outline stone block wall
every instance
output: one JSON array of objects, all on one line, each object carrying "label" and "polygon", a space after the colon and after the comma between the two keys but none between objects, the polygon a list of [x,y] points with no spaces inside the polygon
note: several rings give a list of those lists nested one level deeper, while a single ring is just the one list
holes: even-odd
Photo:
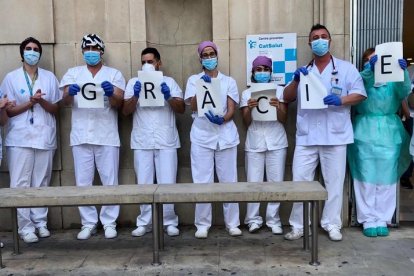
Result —
[{"label": "stone block wall", "polygon": [[[10,71],[20,66],[19,43],[29,36],[33,36],[42,42],[43,50],[40,66],[55,73],[59,80],[70,67],[83,64],[80,46],[81,37],[87,33],[96,33],[102,37],[106,45],[104,57],[105,63],[120,70],[127,80],[136,75],[140,67],[140,52],[147,46],[157,47],[160,51],[163,65],[162,72],[174,78],[184,91],[187,78],[201,70],[196,50],[198,43],[204,40],[214,40],[219,48],[219,67],[222,72],[236,79],[240,93],[246,88],[245,63],[245,35],[250,34],[294,32],[298,34],[298,65],[305,64],[311,59],[311,52],[308,45],[308,33],[311,26],[318,22],[327,25],[333,37],[332,50],[333,54],[341,58],[349,58],[349,1],[343,0],[177,0],[91,0],[87,1],[75,0],[39,0],[35,1],[23,0],[0,0],[0,74],[0,81]],[[61,106],[58,118],[58,149],[55,156],[52,186],[74,185],[73,159],[69,141],[72,108]],[[133,167],[133,156],[130,146],[131,118],[119,114],[119,128],[122,146],[121,151],[119,180],[121,184],[131,184],[136,182]],[[189,108],[185,114],[176,116],[182,147],[178,153],[179,159],[178,182],[192,182],[190,166],[190,144],[189,135],[192,121]],[[77,208],[50,208],[49,224],[52,229],[80,227],[80,220]],[[296,107],[294,103],[289,108],[289,116],[286,128],[288,133],[289,147],[285,180],[291,180],[291,167],[294,144]],[[235,121],[238,127],[241,140],[238,150],[239,181],[245,181],[244,162],[244,143],[246,130],[242,123],[240,114],[236,114]],[[125,226],[134,226],[139,206],[123,206],[118,224]],[[180,205],[175,207],[183,224],[192,224],[194,215],[192,206]],[[5,151],[0,169],[0,187],[9,187],[9,180]],[[8,210],[0,210],[0,230],[10,229],[10,218]],[[221,203],[214,206],[214,224],[223,224]],[[282,205],[282,220],[286,224],[290,209],[290,204]],[[242,203],[240,210],[242,224],[244,219],[245,207]],[[99,177],[96,173],[94,185],[100,185]],[[344,216],[346,222],[347,207],[345,203]]]}]

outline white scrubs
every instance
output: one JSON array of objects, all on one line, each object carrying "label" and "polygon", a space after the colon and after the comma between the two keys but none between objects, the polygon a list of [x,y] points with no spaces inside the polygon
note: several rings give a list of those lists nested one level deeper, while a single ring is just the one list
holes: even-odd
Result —
[{"label": "white scrubs", "polygon": [[[30,109],[16,116],[9,118],[7,127],[8,131],[5,141],[8,157],[8,165],[10,172],[10,188],[16,188],[43,187],[49,185],[51,178],[54,152],[57,146],[56,141],[56,123],[55,116],[43,109],[40,104],[36,104]],[[22,67],[7,74],[1,85],[0,89],[7,96],[10,101],[16,101],[16,105],[20,105],[26,103],[30,100],[30,93]],[[17,212],[18,218],[19,235],[24,235],[30,232],[35,232],[36,228],[47,226],[47,218],[48,208],[18,208]],[[58,81],[52,72],[38,68],[38,76],[31,93],[35,93],[39,88],[43,94],[42,98],[51,103],[56,103],[61,100],[62,94],[58,87]]]},{"label": "white scrubs", "polygon": [[[333,226],[339,229],[342,227],[341,213],[342,209],[343,193],[343,187],[345,175],[346,161],[346,145],[353,142],[353,131],[350,116],[350,106],[329,106],[325,109],[309,110],[311,109],[301,109],[300,93],[302,93],[298,87],[298,97],[296,144],[293,161],[293,181],[310,181],[314,180],[314,176],[317,165],[320,161],[323,176],[328,195],[322,214],[321,225],[325,230],[329,229]],[[342,97],[351,94],[358,94],[366,96],[364,85],[361,77],[355,66],[348,62],[333,57],[334,67],[332,61],[325,68],[321,74],[316,66],[308,66],[308,71],[316,75],[318,79],[322,82],[329,95],[333,85],[337,86],[341,89]],[[289,221],[292,227],[298,229],[303,229],[303,207],[302,203],[294,203]],[[333,75],[332,72],[336,68],[337,74]]]},{"label": "white scrubs", "polygon": [[[167,101],[163,107],[141,107],[138,100],[137,106],[133,116],[133,127],[131,135],[131,147],[134,151],[134,167],[137,177],[138,184],[153,184],[155,176],[158,184],[172,184],[176,183],[177,169],[178,164],[177,155],[177,148],[180,148],[180,141],[176,125],[176,121],[175,114]],[[152,227],[152,222],[151,205],[146,204],[139,207],[141,212],[137,219],[136,226]],[[174,211],[174,204],[164,204],[163,211],[163,220],[164,226],[178,226],[178,217]],[[164,76],[163,80],[170,89],[171,97],[183,99],[182,91],[176,82],[170,77]],[[134,94],[133,88],[138,78],[132,78],[127,85],[124,98],[129,100]]]},{"label": "white scrubs", "polygon": [[[78,108],[77,102],[79,95],[74,97],[74,104],[72,108],[72,123],[70,137],[70,144],[72,147],[74,162],[76,185],[80,187],[91,186],[93,181],[96,166],[103,185],[106,186],[118,185],[119,152],[120,142],[118,131],[118,114],[116,109],[111,107],[109,101],[108,97],[104,96],[104,108]],[[69,69],[63,77],[60,84],[61,89],[68,85],[73,84],[95,83],[100,84],[104,81],[108,81],[123,91],[125,90],[125,80],[120,71],[103,65],[94,78],[86,65]],[[100,213],[100,220],[103,226],[115,226],[119,211],[119,205],[114,205],[110,206],[102,206]],[[98,221],[98,215],[95,206],[79,207],[83,227],[84,226],[93,227]]]},{"label": "white scrubs", "polygon": [[[237,182],[237,146],[239,143],[239,137],[235,123],[232,120],[219,125],[210,122],[205,116],[200,118],[196,112],[192,114],[194,119],[190,133],[191,147],[191,165],[193,182],[202,184],[214,182],[214,166],[215,168],[219,182],[224,182],[228,183]],[[227,98],[229,97],[237,103],[239,102],[239,96],[236,83],[233,78],[226,76],[219,72],[217,77],[220,81],[221,89],[220,94],[223,105],[223,114],[227,113]],[[208,230],[211,226],[212,222],[211,203],[204,204],[196,204],[195,215],[195,225],[197,229]],[[224,203],[223,207],[225,226],[229,229],[240,226],[239,215],[239,207],[238,203]],[[196,95],[196,81],[200,79],[204,72],[190,76],[187,82],[185,96],[186,103],[190,104],[190,99]]]},{"label": "white scrubs", "polygon": [[[278,121],[252,121],[247,131],[245,146],[246,153],[245,157],[247,180],[249,182],[263,182],[265,169],[266,171],[266,178],[268,182],[274,182],[283,181],[284,175],[286,155],[288,144],[286,133],[283,125]],[[280,203],[268,203],[266,211],[266,224],[268,227],[281,226],[279,211]],[[257,224],[261,227],[263,223],[263,219],[259,214],[260,203],[248,203],[245,220],[245,224],[249,225],[253,223]],[[242,93],[240,108],[247,107],[247,103],[251,96],[251,91],[248,89]],[[283,87],[277,85],[277,90],[276,95],[278,99],[282,99],[283,95]]]}]

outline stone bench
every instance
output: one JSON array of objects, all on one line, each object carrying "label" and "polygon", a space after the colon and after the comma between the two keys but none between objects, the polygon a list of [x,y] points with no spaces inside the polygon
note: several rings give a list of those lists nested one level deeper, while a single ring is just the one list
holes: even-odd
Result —
[{"label": "stone bench", "polygon": [[[19,254],[19,240],[17,222],[17,208],[39,207],[74,206],[99,205],[152,204],[153,230],[153,264],[160,264],[159,252],[164,246],[162,205],[168,203],[197,203],[220,202],[281,202],[285,201],[310,203],[311,209],[312,230],[313,234],[312,239],[311,264],[318,265],[318,234],[317,230],[319,201],[327,199],[327,193],[320,183],[315,182],[289,182],[267,183],[249,183],[245,182],[204,184],[182,183],[174,185],[131,185],[79,187],[72,186],[17,189],[4,188],[0,190],[0,208],[11,208],[12,213],[14,252]],[[304,233],[304,249],[309,251],[309,222],[305,218]],[[304,217],[309,217],[309,204],[304,204]],[[0,266],[3,267],[0,247]]]},{"label": "stone bench", "polygon": [[[199,203],[222,202],[304,202],[304,218],[309,218],[309,202],[311,208],[312,236],[311,265],[318,265],[318,215],[319,201],[327,200],[327,192],[320,183],[315,181],[309,182],[301,181],[303,182],[251,183],[247,182],[229,183],[199,184],[190,183],[186,184],[181,183],[176,185],[159,185],[154,195],[153,213],[154,263],[159,264],[159,249],[163,249],[164,245],[162,205],[170,203]],[[303,245],[305,250],[309,250],[309,223],[308,219],[304,219],[304,233]]]},{"label": "stone bench", "polygon": [[[45,207],[68,206],[106,205],[141,204],[153,204],[153,197],[158,185],[138,185],[103,186],[82,187],[70,186],[15,189],[5,188],[0,189],[0,208],[11,208],[12,214],[12,220],[14,247],[14,254],[20,254],[17,220],[17,208]],[[1,252],[0,247],[0,267],[3,267]]]}]

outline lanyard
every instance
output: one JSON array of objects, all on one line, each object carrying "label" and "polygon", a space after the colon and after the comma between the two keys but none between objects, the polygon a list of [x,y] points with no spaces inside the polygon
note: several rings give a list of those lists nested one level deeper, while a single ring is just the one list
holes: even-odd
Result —
[{"label": "lanyard", "polygon": [[[38,76],[37,70],[36,73],[34,75],[33,79],[31,81],[33,82],[30,84],[28,75],[25,69],[23,68],[25,78],[30,94],[30,96],[33,96],[33,88]],[[33,116],[34,110],[33,106],[30,108],[31,112],[30,124],[33,124],[34,122],[34,118]]]},{"label": "lanyard", "polygon": [[33,96],[33,88],[38,76],[37,70],[36,73],[34,75],[33,79],[31,79],[32,83],[30,84],[28,75],[25,69],[23,68],[25,78],[30,94],[30,96]]}]

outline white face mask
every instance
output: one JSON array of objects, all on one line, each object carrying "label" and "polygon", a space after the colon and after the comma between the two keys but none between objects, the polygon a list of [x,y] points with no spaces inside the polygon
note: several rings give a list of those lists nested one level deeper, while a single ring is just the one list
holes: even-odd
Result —
[{"label": "white face mask", "polygon": [[151,71],[155,71],[155,69],[154,65],[148,63],[144,63],[146,64],[142,65],[142,71],[146,71],[147,72]]}]

